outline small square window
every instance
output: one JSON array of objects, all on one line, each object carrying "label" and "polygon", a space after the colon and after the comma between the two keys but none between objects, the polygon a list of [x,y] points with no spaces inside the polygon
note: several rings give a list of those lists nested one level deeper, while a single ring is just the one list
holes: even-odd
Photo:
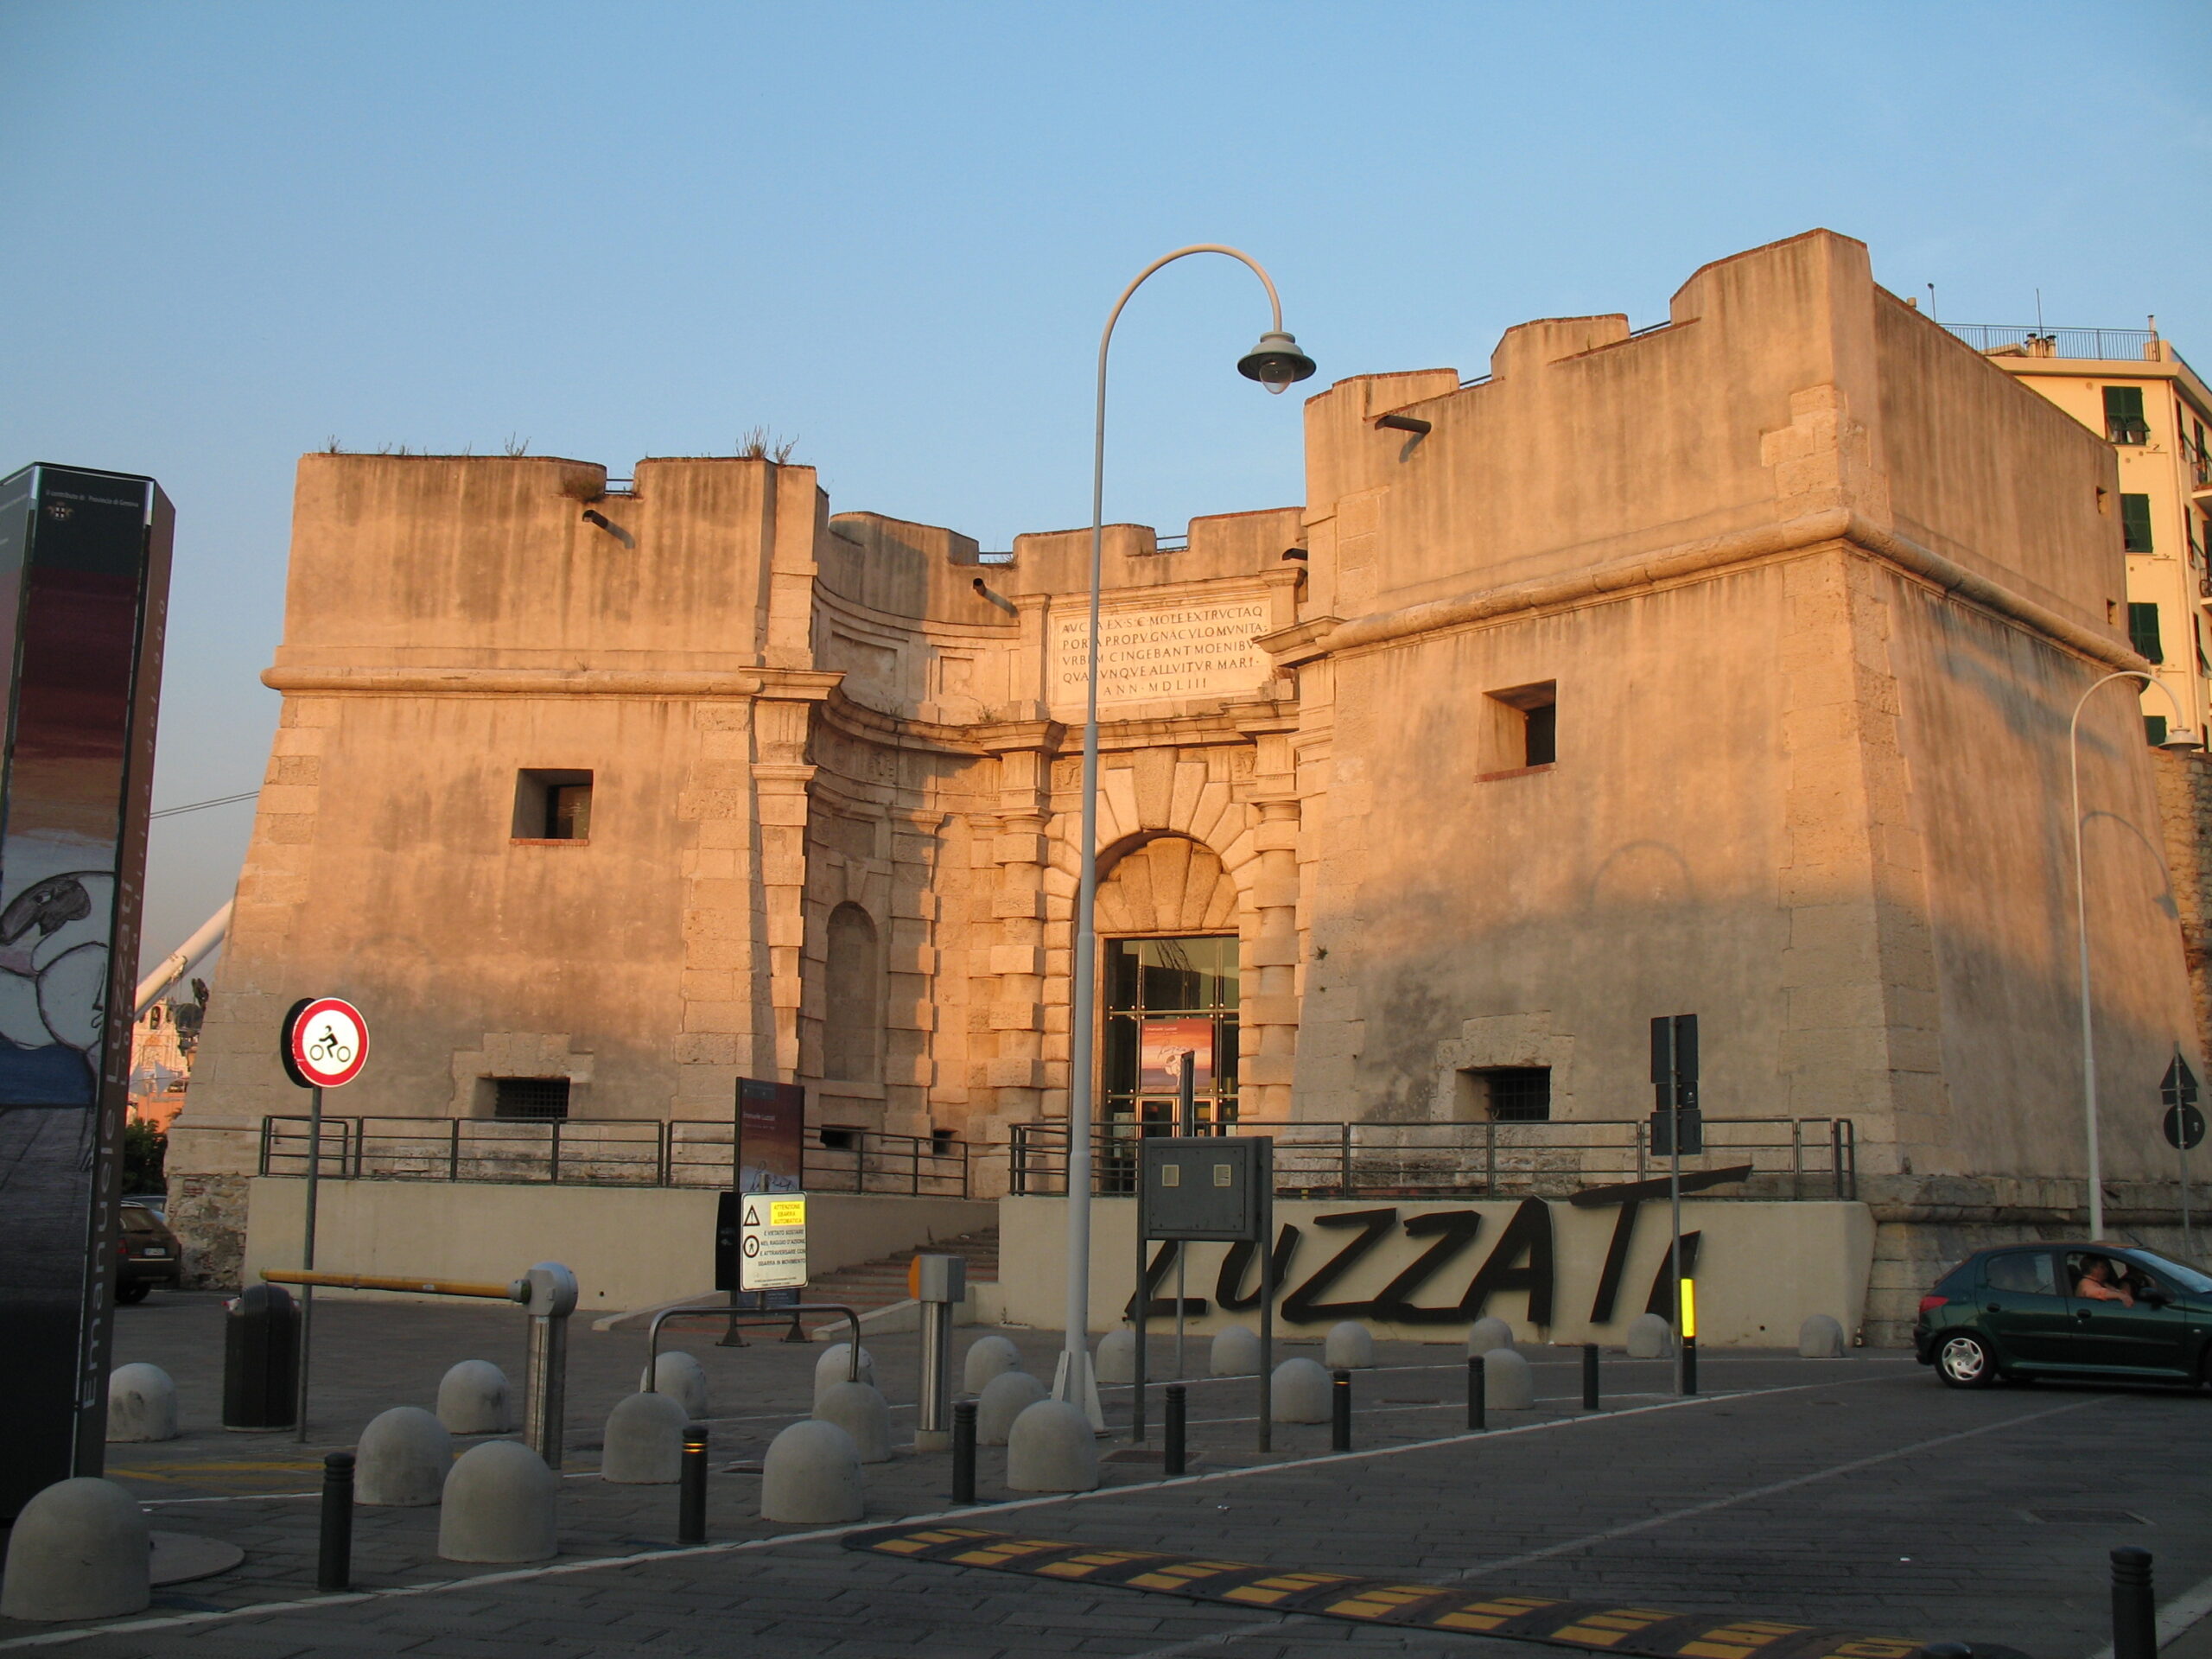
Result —
[{"label": "small square window", "polygon": [[1490,692],[1485,700],[1488,716],[1478,754],[1481,772],[1485,776],[1554,765],[1558,757],[1556,682],[1547,682]]},{"label": "small square window", "polygon": [[493,1077],[493,1117],[512,1121],[560,1121],[567,1119],[569,1110],[570,1079],[563,1077]]},{"label": "small square window", "polygon": [[524,769],[518,773],[512,835],[517,840],[587,842],[590,839],[593,773],[587,770],[550,769]]},{"label": "small square window", "polygon": [[2126,552],[2147,554],[2154,550],[2151,497],[2146,493],[2123,493],[2120,497],[2124,546]]},{"label": "small square window", "polygon": [[1471,1069],[1459,1072],[1462,1122],[1536,1122],[1550,1121],[1550,1075],[1549,1067],[1498,1067]]}]

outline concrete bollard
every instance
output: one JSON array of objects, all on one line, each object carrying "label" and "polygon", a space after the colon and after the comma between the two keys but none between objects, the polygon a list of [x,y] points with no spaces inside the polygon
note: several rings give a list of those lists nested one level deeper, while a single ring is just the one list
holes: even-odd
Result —
[{"label": "concrete bollard", "polygon": [[88,1477],[67,1479],[43,1488],[21,1511],[10,1534],[3,1583],[0,1581],[0,1617],[33,1622],[101,1618],[138,1611],[149,1605],[150,1530],[146,1513],[118,1484]]},{"label": "concrete bollard", "polygon": [[1020,1370],[1001,1374],[986,1385],[978,1402],[977,1437],[979,1445],[1001,1446],[1007,1444],[1012,1427],[1023,1411],[1047,1395],[1047,1390],[1039,1380]]},{"label": "concrete bollard", "polygon": [[1811,1358],[1834,1358],[1844,1357],[1847,1350],[1846,1334],[1840,1322],[1830,1315],[1816,1313],[1808,1317],[1802,1324],[1798,1345],[1799,1357]]},{"label": "concrete bollard", "polygon": [[1301,1357],[1287,1360],[1276,1367],[1272,1376],[1271,1401],[1273,1421],[1289,1423],[1322,1423],[1331,1421],[1331,1380],[1328,1371],[1314,1359]]},{"label": "concrete bollard", "polygon": [[1516,1344],[1512,1329],[1507,1322],[1493,1316],[1485,1316],[1475,1320],[1470,1327],[1465,1352],[1470,1357],[1483,1356],[1497,1350],[1514,1350]]},{"label": "concrete bollard", "polygon": [[473,1359],[459,1362],[448,1370],[439,1385],[435,1415],[450,1433],[467,1435],[512,1433],[516,1426],[508,1381],[499,1368],[490,1362]]},{"label": "concrete bollard", "polygon": [[1510,1348],[1493,1350],[1483,1357],[1485,1362],[1485,1404],[1490,1409],[1527,1410],[1534,1406],[1533,1373],[1528,1360],[1516,1351]]},{"label": "concrete bollard", "polygon": [[108,1388],[106,1440],[110,1444],[162,1441],[176,1438],[178,1433],[176,1389],[173,1380],[160,1367],[143,1363],[124,1365],[111,1372]]},{"label": "concrete bollard", "polygon": [[987,1335],[974,1341],[967,1350],[963,1359],[963,1392],[979,1396],[986,1386],[997,1376],[1022,1369],[1018,1348],[1007,1338],[995,1335]]},{"label": "concrete bollard", "polygon": [[641,1369],[639,1392],[655,1391],[671,1397],[683,1408],[689,1421],[702,1420],[709,1415],[708,1379],[702,1365],[692,1354],[678,1351],[664,1351],[658,1355],[654,1364],[652,1390],[647,1390]]},{"label": "concrete bollard", "polygon": [[1261,1361],[1261,1345],[1256,1334],[1242,1325],[1227,1327],[1214,1337],[1210,1351],[1210,1374],[1216,1377],[1257,1375]]},{"label": "concrete bollard", "polygon": [[865,1513],[865,1491],[859,1452],[850,1435],[835,1423],[810,1419],[791,1424],[774,1437],[764,1459],[760,1513],[764,1520],[807,1524],[836,1523],[863,1519]]},{"label": "concrete bollard", "polygon": [[888,1408],[880,1393],[871,1383],[836,1382],[817,1393],[813,1413],[814,1420],[836,1424],[852,1439],[861,1464],[877,1464],[892,1460],[892,1427]]},{"label": "concrete bollard", "polygon": [[461,1562],[515,1564],[550,1559],[558,1553],[556,1506],[560,1479],[534,1450],[512,1440],[493,1440],[474,1446],[454,1463],[444,1484],[438,1541],[439,1557]]},{"label": "concrete bollard", "polygon": [[397,1407],[382,1413],[365,1426],[356,1449],[354,1501],[361,1504],[385,1507],[423,1507],[439,1504],[453,1462],[452,1436],[434,1414],[417,1407]]},{"label": "concrete bollard", "polygon": [[1668,1357],[1672,1354],[1673,1341],[1671,1326],[1662,1316],[1647,1312],[1631,1320],[1626,1332],[1625,1350],[1627,1357],[1633,1359],[1654,1359]]},{"label": "concrete bollard", "polygon": [[[1100,1384],[1128,1384],[1135,1382],[1135,1332],[1132,1327],[1123,1325],[1104,1334],[1098,1343],[1095,1362],[1095,1376]],[[1156,1336],[1147,1344],[1147,1367],[1148,1380],[1157,1380],[1163,1364],[1161,1344]]]},{"label": "concrete bollard", "polygon": [[613,1484],[660,1484],[677,1483],[682,1470],[683,1435],[690,1417],[681,1402],[671,1392],[639,1393],[620,1400],[608,1416],[604,1435],[601,1472],[602,1479]]},{"label": "concrete bollard", "polygon": [[1095,1433],[1086,1414],[1071,1402],[1045,1398],[1029,1405],[1014,1421],[1007,1439],[1007,1484],[1011,1490],[1034,1492],[1071,1492],[1092,1491],[1099,1485],[1099,1461]]},{"label": "concrete bollard", "polygon": [[[814,1394],[817,1400],[827,1387],[849,1381],[850,1343],[842,1342],[830,1345],[817,1360],[814,1375]],[[858,1382],[874,1385],[875,1377],[873,1356],[864,1345],[861,1348]]]},{"label": "concrete bollard", "polygon": [[1329,1331],[1325,1340],[1324,1365],[1330,1370],[1370,1369],[1374,1363],[1374,1344],[1372,1335],[1362,1323],[1348,1320],[1335,1325]]}]

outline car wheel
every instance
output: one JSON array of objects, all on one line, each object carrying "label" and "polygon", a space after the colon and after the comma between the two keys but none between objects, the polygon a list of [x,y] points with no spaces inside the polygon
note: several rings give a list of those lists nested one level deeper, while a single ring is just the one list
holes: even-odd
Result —
[{"label": "car wheel", "polygon": [[142,1302],[148,1297],[151,1285],[143,1281],[118,1284],[115,1293],[115,1300],[118,1305],[130,1305]]},{"label": "car wheel", "polygon": [[1935,1367],[1941,1380],[1948,1386],[1962,1389],[1985,1387],[1997,1379],[1997,1366],[1983,1339],[1975,1334],[1961,1332],[1945,1336],[1938,1342]]}]

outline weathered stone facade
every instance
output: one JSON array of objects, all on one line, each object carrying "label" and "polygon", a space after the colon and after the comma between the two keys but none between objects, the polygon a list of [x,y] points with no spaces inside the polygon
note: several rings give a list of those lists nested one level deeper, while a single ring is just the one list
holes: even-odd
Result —
[{"label": "weathered stone facade", "polygon": [[[1304,505],[1197,520],[1173,550],[1140,525],[1106,531],[1101,937],[1234,935],[1239,967],[1237,1108],[1245,1120],[1452,1122],[1471,1115],[1465,1078],[1548,1068],[1553,1121],[1628,1122],[1648,1111],[1647,1019],[1699,1011],[1712,1116],[1853,1122],[1869,1197],[1908,1221],[1934,1203],[2056,1219],[2081,1198],[2066,725],[2074,698],[2101,674],[2130,665],[2112,448],[1874,285],[1860,245],[1818,232],[1701,270],[1650,331],[1616,316],[1541,321],[1510,331],[1478,381],[1444,369],[1349,378],[1308,401]],[[648,460],[625,489],[573,461],[311,455],[302,461],[286,640],[268,677],[285,709],[173,1166],[211,1175],[245,1170],[262,1115],[299,1109],[272,1052],[283,1008],[308,989],[352,995],[378,1020],[378,1054],[345,1110],[430,1118],[486,1115],[490,1078],[564,1077],[575,1118],[724,1118],[739,1075],[805,1082],[816,1122],[988,1145],[1066,1112],[1088,532],[1027,536],[999,563],[954,532],[862,513],[830,516],[810,468],[759,460]],[[2155,916],[2166,887],[2156,772],[2131,698],[2115,694],[2083,719],[2083,788],[2111,832],[2091,836],[2091,922],[2113,1121],[2179,1040],[2202,1056],[2202,877],[2182,897],[2191,948]],[[523,835],[518,777],[589,777],[588,839]],[[2130,1128],[2106,1153],[2115,1182],[2158,1183],[2166,1167]]]}]

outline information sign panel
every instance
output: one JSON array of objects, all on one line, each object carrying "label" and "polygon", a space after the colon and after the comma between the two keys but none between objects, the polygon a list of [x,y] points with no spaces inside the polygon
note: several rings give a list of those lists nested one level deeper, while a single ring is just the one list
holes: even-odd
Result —
[{"label": "information sign panel", "polygon": [[743,1194],[740,1235],[740,1289],[749,1292],[803,1287],[807,1282],[806,1231],[806,1201],[804,1193],[782,1192]]}]

